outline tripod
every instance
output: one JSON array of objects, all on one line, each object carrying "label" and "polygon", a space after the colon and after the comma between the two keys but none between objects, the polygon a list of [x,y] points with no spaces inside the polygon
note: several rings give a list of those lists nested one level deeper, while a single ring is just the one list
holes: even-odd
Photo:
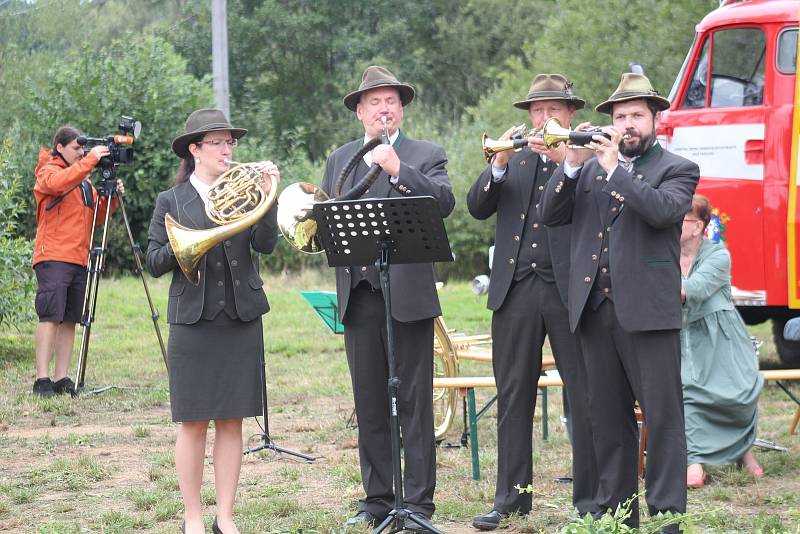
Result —
[{"label": "tripod", "polygon": [[263,421],[264,421],[262,438],[264,443],[256,447],[249,447],[242,452],[245,455],[263,450],[271,450],[280,453],[291,455],[305,460],[309,463],[314,462],[316,458],[299,452],[286,449],[275,444],[271,439],[269,432],[268,412],[267,389],[265,365],[264,355],[262,350],[260,365],[260,371],[262,386],[262,393]]},{"label": "tripod", "polygon": [[390,262],[397,263],[429,263],[437,261],[452,261],[452,256],[442,220],[435,200],[431,197],[409,197],[326,202],[314,205],[314,218],[319,224],[318,235],[325,249],[329,266],[368,265],[374,263],[379,270],[385,310],[387,341],[389,415],[392,450],[392,468],[394,487],[394,507],[372,533],[379,534],[393,525],[391,533],[413,530],[442,534],[425,516],[406,507],[404,501],[401,455],[401,432],[397,401],[401,382],[397,375],[395,344],[391,299]]},{"label": "tripod", "polygon": [[[77,372],[77,392],[83,391],[92,322],[94,321],[100,279],[104,270],[107,252],[108,232],[111,210],[112,197],[118,198],[120,208],[135,261],[136,271],[140,276],[149,305],[154,326],[165,365],[168,369],[166,351],[158,323],[159,315],[152,301],[150,293],[143,271],[141,256],[141,250],[134,240],[125,208],[124,197],[116,192],[116,164],[107,155],[100,160],[100,166],[103,179],[97,189],[98,196],[94,211],[90,239],[90,250],[87,262],[87,280],[81,320],[82,332]],[[100,246],[94,246],[95,232],[97,227],[98,209],[103,197],[107,201]],[[97,395],[116,386],[105,386],[88,392]]]}]

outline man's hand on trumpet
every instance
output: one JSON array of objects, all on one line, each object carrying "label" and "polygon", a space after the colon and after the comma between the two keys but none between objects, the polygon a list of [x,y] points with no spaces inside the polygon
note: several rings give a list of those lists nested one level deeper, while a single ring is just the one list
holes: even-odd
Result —
[{"label": "man's hand on trumpet", "polygon": [[611,126],[601,128],[603,132],[610,135],[610,139],[600,135],[593,136],[593,141],[585,145],[595,151],[599,163],[606,173],[610,173],[619,163],[619,145],[624,135]]},{"label": "man's hand on trumpet", "polygon": [[[502,169],[506,167],[509,161],[514,154],[514,151],[510,150],[505,150],[496,153],[492,161],[492,166],[499,169]],[[501,137],[497,140],[502,141],[510,139],[512,134],[517,130],[517,126],[513,126],[505,131]]]},{"label": "man's hand on trumpet", "polygon": [[545,146],[544,142],[541,136],[537,135],[528,138],[528,145],[532,151],[544,156],[558,164],[561,164],[567,156],[567,147],[565,143],[561,143],[553,148],[549,149]]},{"label": "man's hand on trumpet", "polygon": [[[582,166],[584,162],[595,155],[592,150],[584,150],[577,149],[573,150],[566,150],[565,161],[569,166],[574,168]],[[573,131],[582,131],[591,130],[592,126],[589,122],[585,122],[578,125]],[[592,143],[590,143],[585,146],[591,148]]]}]

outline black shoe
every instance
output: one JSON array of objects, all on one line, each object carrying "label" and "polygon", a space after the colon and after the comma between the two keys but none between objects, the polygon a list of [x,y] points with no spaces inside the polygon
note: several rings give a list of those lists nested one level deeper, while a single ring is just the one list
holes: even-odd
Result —
[{"label": "black shoe", "polygon": [[215,517],[212,526],[212,532],[215,534],[223,534],[223,531],[219,528],[218,523],[216,515]]},{"label": "black shoe", "polygon": [[501,520],[507,517],[507,514],[502,514],[494,510],[486,514],[477,516],[473,518],[472,524],[476,529],[484,531],[494,530],[498,527]]},{"label": "black shoe", "polygon": [[40,397],[46,398],[53,397],[55,394],[53,386],[53,383],[49,377],[44,378],[40,378],[35,380],[32,390],[34,394]]},{"label": "black shoe", "polygon": [[68,377],[64,377],[55,382],[52,383],[52,388],[55,394],[60,395],[67,393],[69,393],[71,397],[75,397],[77,394],[75,383]]},{"label": "black shoe", "polygon": [[350,518],[345,522],[344,527],[345,529],[362,525],[366,524],[371,527],[376,527],[379,523],[378,518],[369,512],[367,511],[359,511],[356,515]]}]

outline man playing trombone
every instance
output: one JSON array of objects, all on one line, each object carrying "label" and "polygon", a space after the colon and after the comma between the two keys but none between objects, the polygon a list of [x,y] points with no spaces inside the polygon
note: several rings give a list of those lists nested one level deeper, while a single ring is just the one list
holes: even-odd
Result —
[{"label": "man playing trombone", "polygon": [[[537,387],[542,365],[542,346],[547,335],[566,389],[566,399],[570,409],[573,453],[573,504],[581,514],[595,512],[596,475],[585,383],[585,368],[575,339],[569,328],[566,300],[569,266],[570,228],[546,228],[536,212],[547,181],[566,156],[565,144],[547,149],[539,132],[527,138],[527,146],[516,154],[508,150],[497,151],[492,160],[470,189],[467,199],[469,212],[477,219],[486,219],[497,213],[495,248],[487,306],[492,309],[493,369],[497,387],[498,470],[493,508],[490,512],[473,518],[473,526],[481,530],[492,530],[498,527],[501,518],[511,513],[527,514],[532,509],[532,495],[517,491],[516,486],[526,487],[532,483],[532,433]],[[572,84],[561,74],[539,74],[534,79],[526,99],[514,103],[515,107],[527,110],[533,127],[539,131],[549,118],[555,118],[566,128],[577,109],[583,108],[585,102],[573,93]],[[513,132],[511,128],[500,138],[507,141]]]},{"label": "man playing trombone", "polygon": [[[351,377],[359,432],[358,442],[362,482],[366,496],[360,500],[357,513],[345,526],[380,524],[394,507],[394,497],[389,409],[386,317],[378,269],[374,266],[336,267],[336,282],[340,319],[344,326],[345,345]],[[364,137],[345,144],[331,154],[326,163],[322,187],[331,196],[336,196],[336,182],[342,171],[366,143],[387,132],[389,142],[376,147],[358,162],[354,172],[342,185],[342,191],[351,192],[364,176],[380,170],[375,182],[363,193],[365,198],[431,196],[436,199],[442,218],[452,213],[455,203],[446,169],[447,160],[443,149],[433,143],[411,139],[400,130],[405,106],[414,99],[414,87],[399,81],[386,67],[370,66],[364,71],[359,88],[343,98],[344,104],[364,126]],[[429,519],[433,513],[436,466],[432,400],[433,358],[433,319],[441,313],[431,264],[398,264],[390,266],[393,325],[398,373],[402,385],[399,390],[398,409],[403,441],[405,503],[408,509]]]},{"label": "man playing trombone", "polygon": [[[637,493],[637,424],[634,414],[634,401],[638,399],[648,430],[645,494],[651,516],[661,512],[686,512],[686,450],[680,368],[681,286],[679,238],[684,215],[689,208],[700,175],[697,164],[662,149],[655,137],[660,114],[671,103],[656,92],[643,74],[625,73],[616,91],[595,110],[611,115],[613,127],[607,127],[587,145],[595,151],[569,150],[566,160],[547,185],[539,209],[543,221],[550,225],[571,224],[572,232],[568,303],[571,330],[577,333],[589,375],[588,392],[592,407],[592,426],[598,470],[598,506],[611,511]],[[629,525],[639,527],[638,499],[634,499]],[[672,524],[661,532],[678,532],[678,525]]]}]

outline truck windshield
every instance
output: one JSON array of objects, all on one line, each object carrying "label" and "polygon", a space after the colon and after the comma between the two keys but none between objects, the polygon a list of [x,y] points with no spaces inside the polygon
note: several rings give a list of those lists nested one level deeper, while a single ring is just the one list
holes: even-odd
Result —
[{"label": "truck windshield", "polygon": [[[717,31],[707,38],[704,44],[687,92],[682,107],[687,108],[701,108],[707,106],[707,80],[711,80],[710,95],[710,108],[737,107],[762,105],[763,100],[766,45],[765,33],[760,28],[731,28]],[[709,54],[711,72],[709,78]],[[712,49],[709,53],[710,43]]]}]

